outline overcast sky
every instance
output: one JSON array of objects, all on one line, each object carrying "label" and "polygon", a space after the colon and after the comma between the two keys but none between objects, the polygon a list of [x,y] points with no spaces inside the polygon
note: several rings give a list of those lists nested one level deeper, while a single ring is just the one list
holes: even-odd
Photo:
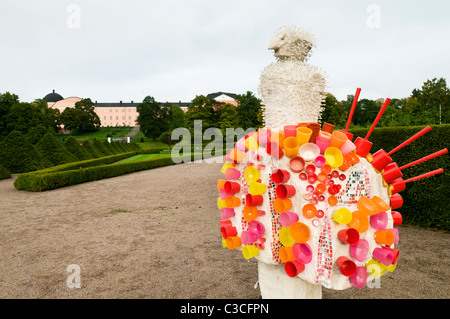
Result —
[{"label": "overcast sky", "polygon": [[450,0],[405,1],[325,0],[321,1],[285,0],[225,0],[180,0],[148,1],[126,0],[93,1],[69,0],[13,1],[1,0],[0,8],[0,94],[9,91],[17,94],[23,102],[43,97],[54,89],[64,97],[74,96],[90,98],[99,102],[133,101],[140,102],[148,94],[160,101],[190,101],[197,95],[222,91],[234,93],[257,92],[260,71],[276,59],[267,47],[274,30],[284,24],[294,24],[309,28],[316,34],[317,44],[309,63],[318,66],[327,74],[328,90],[340,100],[362,87],[361,98],[399,98],[409,96],[414,88],[419,88],[428,79],[443,77],[450,81]]}]

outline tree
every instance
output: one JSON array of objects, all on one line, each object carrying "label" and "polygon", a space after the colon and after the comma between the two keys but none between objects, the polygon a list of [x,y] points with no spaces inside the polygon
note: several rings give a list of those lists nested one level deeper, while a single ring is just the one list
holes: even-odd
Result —
[{"label": "tree", "polygon": [[91,132],[95,131],[99,129],[101,124],[100,120],[94,109],[94,104],[90,98],[86,98],[79,101],[75,103],[75,109],[82,111],[82,113],[79,113],[80,121],[80,125],[78,128],[79,131],[84,132]]},{"label": "tree", "polygon": [[40,155],[46,158],[55,165],[59,165],[74,162],[78,160],[75,155],[71,153],[56,139],[55,135],[51,133],[47,133],[35,146],[36,150],[40,153]]},{"label": "tree", "polygon": [[139,113],[137,121],[140,126],[140,130],[143,132],[146,137],[154,139],[153,140],[154,143],[156,140],[161,134],[169,129],[170,108],[167,104],[163,106],[152,97],[148,96],[144,98],[142,103],[138,104],[137,108],[137,112]]},{"label": "tree", "polygon": [[66,130],[70,131],[70,136],[72,133],[72,131],[77,130],[80,126],[81,128],[81,115],[82,111],[78,109],[72,108],[67,107],[62,113],[61,116],[61,122]]},{"label": "tree", "polygon": [[168,150],[170,153],[171,146],[174,141],[171,138],[172,132],[170,131],[166,131],[168,132],[164,132],[158,137],[158,141],[160,142],[168,145]]},{"label": "tree", "polygon": [[448,123],[449,119],[450,105],[450,90],[447,86],[445,78],[434,78],[425,82],[424,82],[420,90],[414,89],[411,96],[417,100],[419,110],[414,110],[419,117],[427,122],[417,124],[433,124]]},{"label": "tree", "polygon": [[53,164],[41,156],[20,131],[11,131],[0,143],[0,165],[2,165],[12,173],[23,173],[42,169],[53,166]]},{"label": "tree", "polygon": [[207,98],[203,95],[199,95],[194,98],[186,113],[186,127],[190,129],[194,129],[194,120],[202,120],[202,130],[204,131],[209,128],[216,126],[218,121],[220,117],[220,113],[223,103],[218,102],[212,99]]},{"label": "tree", "polygon": [[227,103],[222,108],[218,125],[220,129],[225,136],[226,132],[226,128],[237,128],[239,125],[240,121],[237,109],[237,107],[231,104]]},{"label": "tree", "polygon": [[41,124],[44,120],[44,116],[39,110],[36,106],[29,103],[22,102],[13,104],[10,108],[7,117],[7,122],[6,127],[9,133],[14,130],[19,131],[24,134],[27,134],[28,130]]},{"label": "tree", "polygon": [[320,123],[322,124],[326,122],[335,125],[335,127],[339,127],[344,128],[347,120],[350,108],[349,110],[345,110],[343,103],[337,100],[331,93],[327,93],[325,98],[322,104],[323,110],[322,110]]},{"label": "tree", "polygon": [[169,107],[170,107],[171,113],[170,111],[169,122],[169,130],[171,131],[177,128],[181,127],[185,127],[186,117],[185,113],[181,108],[180,106],[171,104]]},{"label": "tree", "polygon": [[8,121],[7,116],[9,112],[11,107],[15,104],[19,103],[19,99],[17,95],[7,92],[3,94],[0,94],[0,139],[4,137],[9,134],[10,131],[7,129],[7,125]]},{"label": "tree", "polygon": [[237,111],[239,119],[239,125],[245,130],[249,128],[255,128],[255,129],[263,127],[263,123],[261,119],[260,113],[262,112],[262,107],[261,100],[254,96],[253,92],[247,91],[245,95],[237,95],[236,99],[237,103]]}]

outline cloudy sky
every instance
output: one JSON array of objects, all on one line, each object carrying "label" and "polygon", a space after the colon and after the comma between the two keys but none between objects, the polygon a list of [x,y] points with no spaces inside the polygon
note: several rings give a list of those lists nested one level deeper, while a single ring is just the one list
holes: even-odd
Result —
[{"label": "cloudy sky", "polygon": [[450,81],[450,18],[450,0],[405,1],[325,0],[320,1],[286,0],[180,0],[150,1],[124,0],[95,1],[69,0],[12,1],[2,0],[0,6],[0,94],[9,91],[17,94],[23,102],[41,98],[54,89],[64,97],[74,96],[87,97],[100,102],[140,101],[149,94],[160,101],[190,101],[197,95],[221,91],[236,93],[251,91],[257,94],[260,70],[276,60],[267,46],[274,30],[284,24],[294,24],[309,28],[316,34],[317,44],[309,63],[319,67],[327,74],[328,90],[341,100],[354,93],[357,87],[362,87],[361,98],[399,98],[409,96],[414,88],[420,88],[423,82],[434,77],[443,77]]}]

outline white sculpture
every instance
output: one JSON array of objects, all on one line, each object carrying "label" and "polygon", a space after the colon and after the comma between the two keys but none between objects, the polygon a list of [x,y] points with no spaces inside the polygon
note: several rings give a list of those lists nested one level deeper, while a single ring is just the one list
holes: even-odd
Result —
[{"label": "white sculpture", "polygon": [[[321,103],[325,96],[325,81],[323,73],[316,67],[305,63],[311,54],[311,50],[315,45],[315,37],[309,30],[293,25],[285,25],[276,30],[270,43],[268,49],[273,50],[277,61],[269,65],[262,71],[258,90],[264,105],[264,117],[265,127],[278,129],[282,129],[286,125],[303,122],[318,122],[322,108]],[[299,278],[288,278],[282,265],[271,265],[259,261],[258,266],[260,290],[263,298],[321,298],[321,286],[311,284]]]},{"label": "white sculpture", "polygon": [[314,35],[306,29],[292,25],[286,25],[276,30],[269,46],[268,50],[274,50],[274,54],[278,61],[269,65],[262,71],[258,90],[265,107],[264,114],[265,127],[277,129],[282,129],[284,125],[303,122],[317,122],[320,117],[321,103],[325,96],[325,82],[324,75],[317,67],[306,64],[307,58],[311,55],[311,50],[315,45]]}]

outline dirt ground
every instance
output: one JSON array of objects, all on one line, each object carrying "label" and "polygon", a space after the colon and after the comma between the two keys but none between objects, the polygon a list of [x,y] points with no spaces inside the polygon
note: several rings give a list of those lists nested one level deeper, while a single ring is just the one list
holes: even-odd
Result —
[{"label": "dirt ground", "polygon": [[[245,261],[240,252],[222,248],[218,224],[219,214],[216,204],[216,181],[220,176],[221,164],[206,164],[190,163],[151,170],[41,193],[18,191],[13,186],[14,179],[0,181],[0,298],[196,298],[200,299],[233,298],[259,298],[259,289],[254,288],[257,279],[257,261]],[[450,298],[449,233],[412,227],[400,227],[400,256],[397,270],[381,278],[380,288],[349,289],[342,291],[323,290],[323,298]],[[80,266],[81,288],[68,288],[66,282],[69,275],[66,268],[73,263]]]}]

